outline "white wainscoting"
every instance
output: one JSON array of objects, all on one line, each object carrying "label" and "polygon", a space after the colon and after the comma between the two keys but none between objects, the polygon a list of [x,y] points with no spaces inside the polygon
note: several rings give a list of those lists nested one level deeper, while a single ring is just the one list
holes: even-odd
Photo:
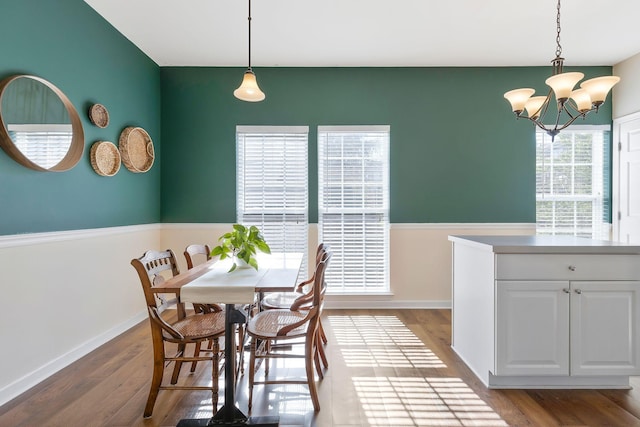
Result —
[{"label": "white wainscoting", "polygon": [[[230,229],[231,224],[153,224],[110,228],[4,236],[0,236],[0,259],[2,263],[2,286],[4,303],[0,313],[0,339],[6,351],[0,352],[0,406],[79,358],[146,318],[143,295],[138,278],[129,261],[149,249],[174,249],[181,270],[187,270],[182,252],[189,243],[205,243],[215,245],[218,237]],[[535,224],[392,224],[390,231],[390,269],[391,293],[374,296],[352,295],[327,295],[326,308],[448,308],[451,304],[451,247],[447,237],[451,234],[534,234]],[[310,224],[309,245],[312,257],[317,243],[317,224]]]},{"label": "white wainscoting", "polygon": [[0,353],[0,406],[146,318],[144,299],[139,280],[129,261],[149,248],[160,247],[161,225],[139,225],[100,229],[4,236],[0,236],[0,259],[2,263],[2,276],[1,283],[3,302],[0,312],[0,339],[3,349]]}]

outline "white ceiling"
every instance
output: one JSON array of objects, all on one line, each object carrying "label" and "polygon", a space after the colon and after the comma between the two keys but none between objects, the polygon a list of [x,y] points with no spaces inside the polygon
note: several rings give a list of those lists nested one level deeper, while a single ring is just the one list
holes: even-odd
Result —
[{"label": "white ceiling", "polygon": [[[556,0],[252,0],[252,66],[519,66],[548,65],[555,55],[556,21]],[[160,66],[247,66],[248,45],[248,0],[84,0]],[[561,9],[561,41],[566,66],[614,65],[640,52],[640,0],[564,0]]]}]

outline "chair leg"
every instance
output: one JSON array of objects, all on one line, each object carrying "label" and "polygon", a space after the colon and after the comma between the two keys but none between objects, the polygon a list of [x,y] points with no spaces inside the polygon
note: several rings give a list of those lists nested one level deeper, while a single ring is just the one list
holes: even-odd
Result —
[{"label": "chair leg", "polygon": [[265,358],[264,358],[263,362],[265,365],[265,376],[268,376],[269,372],[270,364],[270,358],[267,356],[270,354],[271,350],[271,342],[268,338],[267,340],[264,340],[264,344],[263,345]]},{"label": "chair leg", "polygon": [[[177,383],[178,378],[182,365],[183,362],[179,360],[174,362],[175,363],[173,372],[170,383],[174,385]],[[185,351],[186,345],[184,344],[178,344],[178,355],[183,356]]]},{"label": "chair leg", "polygon": [[325,369],[328,368],[328,360],[325,353],[323,345],[321,343],[321,338],[322,333],[320,329],[318,329],[317,335],[321,337],[317,337],[316,338],[316,349],[319,354],[325,368]]},{"label": "chair leg", "polygon": [[245,346],[244,339],[245,334],[244,331],[244,325],[239,323],[238,328],[238,351],[239,355],[238,359],[239,371],[241,375],[244,375],[244,344]]},{"label": "chair leg", "polygon": [[317,347],[314,351],[314,363],[316,371],[318,375],[319,379],[323,379],[324,377],[321,366],[320,367],[319,350]]},{"label": "chair leg", "polygon": [[[164,349],[162,349],[162,352],[158,353],[154,350],[154,359],[152,380],[151,382],[149,394],[143,415],[144,418],[148,418],[152,416],[153,408],[158,395],[160,386],[162,381],[164,369]],[[162,343],[159,345],[163,345]]]},{"label": "chair leg", "polygon": [[219,362],[220,354],[219,341],[217,337],[212,340],[213,347],[212,364],[212,402],[213,414],[217,413],[218,400],[219,390],[219,370],[220,360]]},{"label": "chair leg", "polygon": [[307,379],[308,386],[313,404],[314,408],[314,411],[318,412],[320,409],[319,398],[316,387],[313,362],[315,350],[314,347],[315,337],[311,337],[311,339],[308,337],[305,344],[305,363]]},{"label": "chair leg", "polygon": [[[194,357],[199,357],[200,353],[201,346],[201,342],[196,342],[195,344]],[[197,361],[194,360],[191,364],[191,367],[190,372],[195,372],[197,364]]]},{"label": "chair leg", "polygon": [[249,412],[252,407],[252,399],[254,383],[255,375],[255,357],[257,349],[256,348],[256,343],[257,339],[253,336],[251,339],[250,353],[249,370],[249,387],[248,406]]},{"label": "chair leg", "polygon": [[319,318],[318,323],[318,327],[321,339],[324,345],[325,343],[325,346],[328,342],[328,340],[323,328],[321,320]]}]

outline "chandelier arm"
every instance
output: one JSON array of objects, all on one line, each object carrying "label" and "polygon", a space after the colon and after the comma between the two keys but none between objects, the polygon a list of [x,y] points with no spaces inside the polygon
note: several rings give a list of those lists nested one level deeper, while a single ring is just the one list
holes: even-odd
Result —
[{"label": "chandelier arm", "polygon": [[[588,113],[592,111],[597,110],[597,106],[592,105],[590,109],[583,112],[579,110],[578,111],[577,104],[570,97],[571,103],[567,102],[573,111],[579,115],[578,117],[585,117]],[[567,109],[567,113],[571,116],[572,116],[569,112]]]},{"label": "chandelier arm", "polygon": [[526,119],[530,121],[536,126],[547,133],[548,133],[552,130],[548,128],[543,124],[543,123],[536,119],[534,119],[530,117],[529,117],[524,116],[520,117]]},{"label": "chandelier arm", "polygon": [[542,119],[546,114],[550,104],[551,104],[551,100],[553,91],[554,90],[550,89],[543,104],[541,107],[540,115],[539,113],[538,116],[539,117],[541,121]]},{"label": "chandelier arm", "polygon": [[568,122],[563,125],[559,127],[556,127],[556,131],[559,132],[563,130],[572,124],[574,121],[583,116],[579,115],[578,116],[572,117]]}]

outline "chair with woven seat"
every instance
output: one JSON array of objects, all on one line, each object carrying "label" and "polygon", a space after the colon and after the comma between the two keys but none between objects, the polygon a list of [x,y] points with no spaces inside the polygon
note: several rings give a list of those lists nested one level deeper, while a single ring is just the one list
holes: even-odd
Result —
[{"label": "chair with woven seat", "polygon": [[[289,309],[295,304],[294,310],[304,310],[312,299],[313,291],[313,285],[315,278],[315,268],[314,272],[310,278],[298,284],[294,292],[274,292],[266,295],[261,302],[261,306],[263,310],[280,309]],[[320,262],[325,252],[330,251],[330,246],[324,243],[320,243],[317,248],[316,255],[316,265]],[[328,341],[320,319],[318,322],[318,334],[323,344],[327,345]],[[328,361],[322,346],[317,346],[318,354],[321,358],[325,369],[328,368]],[[318,365],[317,370],[320,377],[322,377],[322,371]]]},{"label": "chair with woven seat", "polygon": [[[218,339],[225,334],[225,317],[223,312],[203,313],[181,316],[174,322],[170,322],[164,319],[158,309],[154,287],[160,284],[168,277],[178,275],[179,271],[174,253],[170,249],[162,252],[152,250],[145,252],[142,257],[133,259],[131,263],[136,270],[142,285],[147,306],[151,329],[154,355],[153,374],[148,398],[144,411],[144,418],[151,417],[153,409],[159,390],[173,389],[180,390],[211,390],[214,413],[217,409],[218,395],[219,360],[220,356]],[[206,361],[212,361],[212,370],[211,375],[212,381],[211,386],[177,385],[179,373],[183,362]],[[205,341],[213,341],[211,356],[186,356],[185,349],[190,344],[199,345]],[[163,385],[164,368],[169,366],[172,361],[174,366],[170,384]],[[166,355],[165,343],[177,345],[177,353],[173,356]]]},{"label": "chair with woven seat", "polygon": [[[317,356],[318,336],[318,322],[322,312],[324,289],[324,273],[332,254],[326,251],[316,268],[311,299],[304,310],[276,309],[262,311],[256,314],[249,322],[247,326],[247,332],[251,339],[249,369],[249,388],[248,409],[252,408],[253,389],[255,384],[307,384],[315,411],[319,411],[320,407],[318,395],[315,383],[314,366],[314,360]],[[277,379],[269,380],[269,360],[275,358],[303,358],[305,363],[306,379]],[[286,352],[277,346],[278,344],[299,342],[302,338],[304,346],[304,354]],[[265,379],[261,381],[255,381],[256,359],[264,359]],[[259,352],[257,345],[259,341],[263,347]]]}]

